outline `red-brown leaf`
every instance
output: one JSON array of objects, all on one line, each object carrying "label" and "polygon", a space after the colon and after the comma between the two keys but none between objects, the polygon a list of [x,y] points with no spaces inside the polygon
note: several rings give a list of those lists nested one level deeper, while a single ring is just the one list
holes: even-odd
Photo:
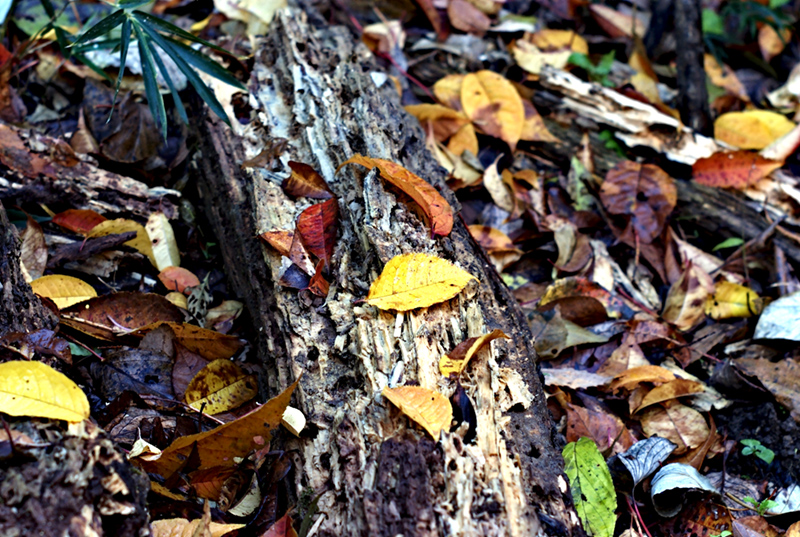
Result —
[{"label": "red-brown leaf", "polygon": [[332,199],[312,206],[303,211],[297,219],[296,231],[307,251],[314,255],[328,265],[332,256],[338,227],[338,205],[336,199]]},{"label": "red-brown leaf", "polygon": [[744,151],[735,151],[726,153],[716,153],[709,157],[697,160],[693,166],[693,179],[698,183],[708,186],[723,188],[734,188],[741,189],[752,185],[782,166],[782,162],[767,159],[754,152]]},{"label": "red-brown leaf", "polygon": [[288,194],[297,197],[304,197],[316,199],[331,199],[333,196],[327,184],[321,175],[309,165],[302,163],[293,161],[289,161],[289,166],[292,171],[290,176],[282,182],[282,189]]},{"label": "red-brown leaf", "polygon": [[98,224],[108,219],[93,210],[83,209],[69,209],[53,216],[52,222],[66,229],[83,235],[87,234]]}]

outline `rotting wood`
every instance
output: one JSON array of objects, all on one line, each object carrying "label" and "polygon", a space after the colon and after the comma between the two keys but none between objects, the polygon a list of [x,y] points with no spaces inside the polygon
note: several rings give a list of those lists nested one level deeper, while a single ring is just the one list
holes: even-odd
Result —
[{"label": "rotting wood", "polygon": [[[545,402],[529,329],[517,304],[460,220],[449,237],[432,240],[429,227],[392,193],[376,172],[349,165],[336,174],[337,167],[355,153],[395,161],[434,184],[457,210],[457,201],[444,185],[445,174],[425,148],[423,131],[402,109],[390,80],[378,87],[370,54],[343,27],[312,28],[298,9],[278,14],[267,37],[258,41],[250,85],[251,120],[246,126],[234,119],[235,134],[214,117],[196,118],[203,146],[196,161],[199,187],[222,249],[232,287],[244,299],[260,333],[254,348],[271,372],[271,394],[303,374],[295,403],[307,415],[309,426],[301,439],[286,441],[301,454],[295,474],[296,494],[309,489],[322,493],[317,535],[515,535],[582,535],[562,471],[560,449]],[[259,233],[276,229],[293,230],[296,217],[311,201],[288,198],[280,188],[290,160],[307,163],[321,173],[337,197],[340,210],[340,229],[332,262],[333,280],[326,301],[276,284],[288,263],[256,238]],[[462,380],[477,412],[478,436],[475,444],[464,444],[457,433],[447,433],[435,444],[378,394],[392,377],[452,395],[456,385],[438,374],[438,359],[466,338],[501,328],[512,339],[496,341],[472,360]],[[454,261],[481,281],[445,304],[406,313],[399,339],[394,336],[395,315],[360,303],[385,263],[399,253],[426,252]],[[285,151],[265,167],[240,166],[282,140],[287,140]]]}]

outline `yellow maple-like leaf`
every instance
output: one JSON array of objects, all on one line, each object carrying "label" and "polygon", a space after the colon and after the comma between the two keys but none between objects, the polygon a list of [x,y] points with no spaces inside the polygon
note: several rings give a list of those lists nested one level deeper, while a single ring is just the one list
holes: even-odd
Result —
[{"label": "yellow maple-like leaf", "polygon": [[440,431],[449,427],[453,417],[452,407],[449,400],[442,394],[436,391],[417,386],[404,386],[393,388],[385,387],[381,394],[401,410],[404,414],[424,428],[434,439],[438,440]]},{"label": "yellow maple-like leaf", "polygon": [[366,302],[384,310],[408,311],[417,308],[427,307],[454,298],[475,277],[446,260],[428,254],[416,253],[396,256],[387,263],[382,273],[372,284]]},{"label": "yellow maple-like leaf", "polygon": [[154,266],[158,267],[156,259],[154,255],[150,239],[144,226],[132,220],[124,219],[116,219],[114,220],[107,220],[92,228],[87,237],[92,238],[106,236],[112,234],[119,234],[133,231],[137,233],[136,237],[124,243],[126,245],[135,249],[147,257]]},{"label": "yellow maple-like leaf", "polygon": [[470,338],[456,346],[449,354],[442,357],[439,362],[440,373],[446,377],[452,374],[458,375],[463,371],[470,360],[478,351],[495,339],[508,337],[502,330],[496,329],[491,332],[478,337]]},{"label": "yellow maple-like leaf", "polygon": [[206,413],[213,415],[235,409],[256,396],[257,392],[256,382],[254,376],[247,374],[238,364],[226,359],[217,359],[210,363],[197,373],[186,388],[185,397],[186,403],[198,410],[203,408]]},{"label": "yellow maple-like leaf", "polygon": [[747,287],[727,281],[718,281],[715,286],[714,292],[708,297],[705,303],[705,314],[716,320],[731,318],[748,317],[759,314],[763,307],[763,301],[756,292]]},{"label": "yellow maple-like leaf", "polygon": [[505,141],[513,152],[521,136],[525,117],[525,113],[522,101],[516,89],[509,81],[499,74],[486,70],[465,75],[461,88],[461,104],[466,115],[485,133]]},{"label": "yellow maple-like leaf", "polygon": [[[174,518],[172,519],[162,519],[151,523],[151,529],[154,537],[191,537],[197,534],[198,530],[202,532],[204,521],[201,519],[190,520],[182,518]],[[208,522],[208,534],[212,537],[220,537],[232,531],[245,527],[247,524],[223,524],[215,522]],[[206,535],[204,532],[199,534]]]},{"label": "yellow maple-like leaf", "polygon": [[30,284],[32,289],[37,295],[51,299],[61,310],[72,305],[97,296],[95,289],[92,286],[80,279],[65,275],[47,275],[34,280]]},{"label": "yellow maple-like leaf", "polygon": [[34,361],[10,361],[0,365],[0,412],[15,416],[38,417],[61,420],[77,423],[89,417],[90,410],[88,401],[83,391],[68,377],[43,363]]},{"label": "yellow maple-like leaf", "polygon": [[778,112],[763,110],[749,110],[742,112],[731,112],[720,115],[714,123],[714,135],[716,139],[742,149],[763,149],[779,138],[791,131],[797,125]]}]

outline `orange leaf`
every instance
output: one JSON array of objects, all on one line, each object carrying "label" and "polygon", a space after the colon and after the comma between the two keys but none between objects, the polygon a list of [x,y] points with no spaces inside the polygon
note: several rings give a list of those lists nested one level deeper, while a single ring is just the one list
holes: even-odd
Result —
[{"label": "orange leaf", "polygon": [[662,367],[649,365],[650,366],[640,366],[627,370],[616,376],[609,386],[610,391],[615,392],[620,389],[625,389],[629,390],[637,387],[640,383],[645,382],[661,383],[670,381],[675,379],[674,374],[668,370]]},{"label": "orange leaf", "polygon": [[439,368],[442,375],[446,377],[454,374],[459,375],[466,367],[471,358],[485,346],[495,339],[508,337],[502,330],[496,329],[491,332],[478,337],[469,338],[458,345],[448,354],[440,359],[439,364]]},{"label": "orange leaf", "polygon": [[289,161],[288,165],[291,169],[291,175],[282,182],[282,189],[288,194],[297,197],[305,197],[315,199],[331,199],[333,195],[323,177],[310,166],[306,164],[293,161]]},{"label": "orange leaf", "polygon": [[230,466],[225,466],[221,467],[214,467],[203,470],[195,471],[189,474],[190,485],[195,492],[197,497],[214,501],[218,501],[225,481],[236,472],[236,467]]},{"label": "orange leaf", "polygon": [[452,74],[444,77],[436,82],[433,87],[433,91],[436,98],[440,103],[457,111],[462,111],[461,100],[461,89],[465,75],[461,74]]},{"label": "orange leaf", "polygon": [[653,389],[645,395],[635,412],[654,404],[698,393],[703,392],[705,388],[702,383],[686,379],[677,378]]},{"label": "orange leaf", "polygon": [[452,408],[449,400],[441,393],[425,388],[417,386],[405,386],[393,388],[385,387],[381,393],[411,419],[423,427],[434,439],[438,441],[440,432],[449,428],[453,417]]},{"label": "orange leaf", "polygon": [[557,142],[559,140],[549,132],[542,118],[531,102],[527,100],[523,100],[524,116],[524,122],[520,136],[520,140],[536,142]]},{"label": "orange leaf", "polygon": [[453,227],[453,211],[449,204],[436,189],[423,179],[397,164],[387,160],[367,157],[357,154],[340,165],[338,169],[349,163],[358,164],[370,169],[378,167],[384,179],[411,197],[422,209],[429,220],[433,235],[448,236]]},{"label": "orange leaf", "polygon": [[766,159],[756,153],[745,151],[736,151],[724,153],[716,153],[709,157],[697,160],[693,166],[693,180],[703,185],[721,188],[734,188],[741,189],[752,185],[782,166],[782,162]]},{"label": "orange leaf", "polygon": [[336,199],[330,199],[324,202],[314,205],[304,210],[297,219],[296,230],[306,250],[328,265],[332,256],[338,227],[338,204]]},{"label": "orange leaf", "polygon": [[95,226],[102,222],[107,220],[107,218],[94,211],[86,209],[81,210],[77,209],[69,209],[53,216],[52,222],[66,229],[86,236]]},{"label": "orange leaf", "polygon": [[139,329],[137,333],[144,334],[165,325],[171,328],[177,341],[189,351],[200,355],[209,360],[227,359],[233,356],[244,345],[238,337],[228,335],[187,323],[171,322],[158,322]]},{"label": "orange leaf", "polygon": [[286,257],[289,257],[289,255],[294,236],[294,232],[285,230],[277,230],[273,231],[265,232],[260,235],[260,238],[275,249],[280,254]]},{"label": "orange leaf", "polygon": [[467,116],[471,118],[473,123],[489,135],[505,141],[513,151],[521,137],[525,116],[525,111],[520,97],[516,89],[509,81],[499,74],[486,70],[465,75],[461,89],[461,103]]},{"label": "orange leaf", "polygon": [[158,274],[158,278],[168,290],[184,293],[187,288],[200,286],[200,282],[196,275],[187,269],[175,266],[168,266]]},{"label": "orange leaf", "polygon": [[439,104],[426,104],[410,105],[405,107],[406,111],[415,116],[427,131],[426,123],[430,123],[433,129],[434,136],[437,141],[442,142],[456,133],[465,125],[469,123],[469,120],[463,113]]}]

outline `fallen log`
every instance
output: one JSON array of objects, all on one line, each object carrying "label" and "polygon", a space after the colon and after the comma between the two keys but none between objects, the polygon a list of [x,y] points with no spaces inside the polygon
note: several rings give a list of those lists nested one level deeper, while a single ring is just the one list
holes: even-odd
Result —
[{"label": "fallen log", "polygon": [[[424,536],[429,535],[582,535],[562,470],[561,446],[547,409],[529,326],[513,297],[458,217],[450,236],[432,239],[429,227],[380,179],[379,173],[354,166],[338,167],[356,153],[397,162],[432,183],[457,211],[459,203],[445,185],[445,173],[424,146],[424,135],[416,121],[402,110],[394,85],[374,67],[370,53],[344,27],[311,27],[304,12],[293,10],[277,15],[266,37],[258,39],[250,86],[251,115],[244,123],[233,118],[234,131],[214,117],[197,115],[195,123],[202,145],[194,164],[207,216],[217,234],[233,289],[245,301],[258,333],[255,349],[269,371],[271,395],[301,376],[295,404],[305,413],[309,424],[304,433],[284,446],[301,454],[294,477],[294,494],[322,493],[314,535]],[[312,200],[287,196],[281,188],[290,160],[309,164],[323,176],[339,203],[339,231],[331,264],[331,288],[326,300],[279,284],[287,265],[285,258],[256,239],[262,231],[293,230],[296,217]],[[510,339],[497,341],[474,357],[461,381],[475,409],[477,439],[467,444],[458,432],[446,432],[436,443],[379,395],[390,382],[420,385],[452,396],[457,386],[438,372],[438,360],[463,340],[500,328]],[[442,304],[408,312],[396,331],[396,315],[359,303],[385,264],[397,254],[426,252],[455,262],[480,280],[479,285]]]}]

